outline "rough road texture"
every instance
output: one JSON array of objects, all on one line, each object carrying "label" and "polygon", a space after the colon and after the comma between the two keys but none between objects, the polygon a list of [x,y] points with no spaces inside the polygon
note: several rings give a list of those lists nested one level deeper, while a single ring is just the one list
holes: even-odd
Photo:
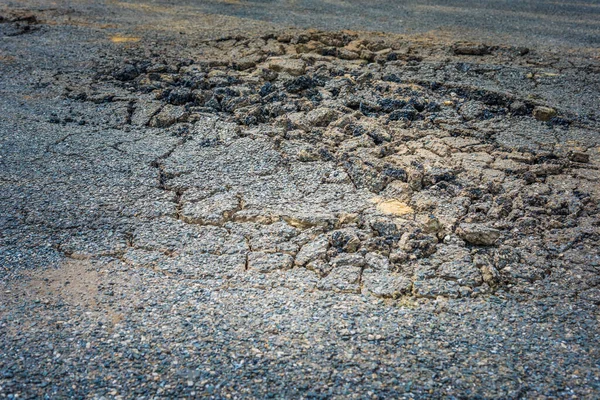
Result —
[{"label": "rough road texture", "polygon": [[[449,33],[465,39],[488,40],[492,38],[513,43],[545,45],[584,46],[598,47],[600,43],[600,27],[597,22],[600,17],[600,6],[593,0],[530,1],[510,0],[484,1],[476,0],[405,0],[401,1],[377,0],[227,0],[178,0],[176,4],[186,4],[207,13],[235,16],[307,28],[368,30],[392,33],[422,33],[435,31],[436,35]],[[173,0],[154,0],[152,4],[173,5]]]},{"label": "rough road texture", "polygon": [[[512,46],[352,32],[301,31],[270,27],[258,33],[254,22],[243,22],[232,34],[232,20],[209,20],[145,6],[121,4],[112,26],[90,5],[79,11],[61,7],[36,11],[1,8],[0,92],[0,278],[0,397],[248,397],[595,398],[600,390],[598,311],[600,300],[599,207],[600,169],[600,61],[594,51],[556,52]],[[124,31],[119,23],[135,18],[177,27],[177,32],[159,32],[160,25]]]}]

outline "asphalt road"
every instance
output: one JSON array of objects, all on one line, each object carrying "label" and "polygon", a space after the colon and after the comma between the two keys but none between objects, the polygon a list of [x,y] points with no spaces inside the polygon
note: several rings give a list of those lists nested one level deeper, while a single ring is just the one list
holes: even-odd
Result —
[{"label": "asphalt road", "polygon": [[372,0],[242,0],[159,0],[146,3],[187,5],[208,13],[240,17],[292,26],[333,30],[346,29],[406,33],[441,32],[465,39],[484,39],[496,42],[534,43],[547,46],[574,46],[593,47],[600,44],[600,2],[571,0],[561,1],[537,0],[533,1],[511,0],[488,1],[466,0],[414,0],[402,1]]},{"label": "asphalt road", "polygon": [[[421,4],[411,1],[395,8],[384,2],[181,2],[0,0],[0,398],[89,398],[93,399],[216,398],[597,399],[600,395],[600,220],[599,61],[591,48],[597,40],[595,6],[516,2]],[[287,30],[290,25],[333,29],[346,28],[429,33],[424,37]],[[470,38],[505,42],[506,46],[455,46],[454,40]]]}]

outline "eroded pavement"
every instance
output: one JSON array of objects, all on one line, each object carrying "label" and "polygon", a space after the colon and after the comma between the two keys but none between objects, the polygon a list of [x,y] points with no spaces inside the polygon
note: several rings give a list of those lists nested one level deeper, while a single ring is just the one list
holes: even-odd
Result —
[{"label": "eroded pavement", "polygon": [[[460,380],[455,369],[446,381],[410,369],[421,362],[435,364],[444,351],[425,360],[391,364],[413,378],[388,386],[362,383],[356,397],[470,395],[519,397],[530,391],[534,395],[592,397],[598,390],[596,307],[600,303],[599,202],[600,198],[599,65],[597,53],[553,53],[542,50],[364,33],[285,30],[205,40],[153,41],[127,34],[101,41],[97,32],[86,27],[45,24],[43,18],[11,13],[2,19],[3,51],[0,60],[2,71],[0,262],[6,289],[1,328],[18,343],[34,307],[58,314],[91,309],[81,327],[99,320],[115,329],[150,336],[139,319],[154,318],[158,324],[171,324],[177,313],[156,317],[157,307],[192,307],[191,319],[211,310],[224,316],[211,323],[218,332],[224,325],[243,326],[237,315],[244,301],[257,305],[251,315],[276,312],[280,300],[294,303],[276,327],[254,326],[255,330],[284,335],[295,318],[307,325],[326,307],[357,307],[354,322],[375,315],[382,326],[362,338],[372,344],[360,357],[349,356],[314,381],[321,383],[345,370],[354,379],[348,360],[367,363],[382,359],[377,350],[392,345],[383,343],[402,319],[428,320],[416,329],[445,323],[428,321],[441,308],[482,310],[469,316],[476,321],[507,306],[506,318],[523,322],[521,311],[542,304],[579,307],[586,316],[563,319],[548,327],[554,336],[575,320],[588,344],[574,349],[585,371],[556,389],[558,371],[547,372],[550,381],[495,373],[501,381]],[[152,395],[226,395],[242,381],[214,387],[209,373],[202,387],[193,388],[201,379],[184,376],[169,378],[181,384],[152,391]],[[16,378],[28,359],[3,364],[0,395],[14,388],[30,393],[52,393],[25,385]],[[336,349],[363,328],[340,327],[333,312],[331,324],[307,329],[325,329]],[[317,394],[349,396],[346,385],[335,380]],[[298,370],[282,380],[288,395],[304,396],[311,387],[288,387]],[[131,392],[95,385],[94,394],[130,396]],[[53,272],[47,276],[38,270],[66,265],[67,284]],[[80,274],[84,283],[61,295],[59,282],[65,287]],[[63,36],[85,38],[65,50],[60,47]],[[23,353],[24,348],[4,342],[4,355]],[[246,395],[261,397],[265,389],[260,380]],[[474,360],[457,358],[459,372],[472,367]],[[459,337],[468,326],[452,316]],[[181,330],[175,329],[175,342],[188,346]],[[578,363],[569,357],[565,367],[571,371]],[[34,286],[14,283],[29,276]],[[237,351],[257,352],[237,342]],[[425,346],[440,346],[434,335]],[[549,361],[560,354],[542,351]],[[207,329],[200,337],[212,337],[215,331]],[[80,351],[91,348],[86,338]]]}]

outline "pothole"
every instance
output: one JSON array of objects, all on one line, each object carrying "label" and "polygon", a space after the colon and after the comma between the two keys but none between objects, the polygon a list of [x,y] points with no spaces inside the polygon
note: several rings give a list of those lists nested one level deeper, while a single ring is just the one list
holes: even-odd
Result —
[{"label": "pothole", "polygon": [[[178,208],[171,218],[156,219],[137,228],[125,259],[132,264],[151,264],[160,269],[192,277],[234,279],[243,274],[289,274],[292,287],[299,272],[310,288],[388,297],[459,297],[476,296],[516,285],[528,285],[576,262],[572,252],[584,252],[598,263],[598,241],[599,157],[597,143],[569,139],[581,132],[599,132],[595,121],[525,95],[521,85],[531,85],[523,49],[460,46],[460,51],[367,40],[358,35],[312,32],[290,36],[230,39],[206,44],[193,61],[158,57],[132,58],[100,78],[128,88],[138,98],[127,122],[154,134],[185,134],[185,138],[157,166],[161,189],[173,192]],[[84,101],[92,94],[70,93],[72,97]],[[500,91],[498,79],[507,79]]]}]

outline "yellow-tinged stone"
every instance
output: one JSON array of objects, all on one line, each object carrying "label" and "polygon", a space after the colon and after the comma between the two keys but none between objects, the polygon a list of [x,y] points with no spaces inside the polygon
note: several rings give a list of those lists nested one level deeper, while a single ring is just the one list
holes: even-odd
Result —
[{"label": "yellow-tinged stone", "polygon": [[547,77],[556,77],[561,75],[557,73],[543,72],[539,74],[540,76]]},{"label": "yellow-tinged stone", "polygon": [[357,222],[358,220],[358,214],[354,213],[343,213],[338,216],[338,223],[340,226],[343,225]]},{"label": "yellow-tinged stone", "polygon": [[538,106],[533,109],[533,115],[537,120],[544,121],[548,121],[557,115],[557,114],[556,110],[550,107],[542,106]]},{"label": "yellow-tinged stone", "polygon": [[407,204],[398,200],[394,199],[387,200],[383,200],[379,198],[375,198],[371,200],[371,201],[377,204],[376,206],[378,210],[386,214],[398,216],[414,213],[414,210]]},{"label": "yellow-tinged stone", "polygon": [[357,83],[356,82],[354,78],[355,77],[353,77],[349,74],[344,74],[344,76],[343,77],[347,79],[353,84]]},{"label": "yellow-tinged stone", "polygon": [[141,38],[128,36],[115,35],[110,37],[110,41],[114,43],[127,43],[138,42],[142,39]]},{"label": "yellow-tinged stone", "polygon": [[0,62],[12,62],[16,59],[12,56],[8,55],[4,55],[0,54]]}]

